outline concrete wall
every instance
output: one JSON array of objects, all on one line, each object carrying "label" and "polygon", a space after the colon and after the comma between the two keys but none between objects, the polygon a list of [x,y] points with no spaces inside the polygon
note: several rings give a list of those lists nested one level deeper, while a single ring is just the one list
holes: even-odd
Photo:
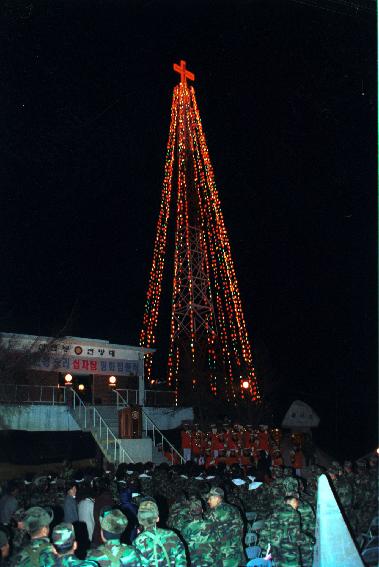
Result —
[{"label": "concrete wall", "polygon": [[160,430],[168,430],[177,428],[182,426],[183,422],[191,422],[194,418],[192,407],[186,408],[167,408],[143,407],[144,411],[156,425]]},{"label": "concrete wall", "polygon": [[120,439],[121,444],[128,453],[134,462],[150,462],[153,460],[152,451],[152,440],[149,438],[142,439]]},{"label": "concrete wall", "polygon": [[53,405],[25,405],[20,406],[12,405],[0,405],[0,430],[10,429],[15,430],[38,431],[76,431],[81,429],[72,416],[67,406]]},{"label": "concrete wall", "polygon": [[[0,405],[0,430],[10,429],[15,430],[38,431],[75,431],[81,429],[71,415],[67,406],[55,405],[36,405]],[[166,430],[173,429],[181,426],[184,421],[189,421],[193,420],[193,408],[181,408],[175,409],[165,408],[145,407],[144,411],[154,422],[159,429]]]}]

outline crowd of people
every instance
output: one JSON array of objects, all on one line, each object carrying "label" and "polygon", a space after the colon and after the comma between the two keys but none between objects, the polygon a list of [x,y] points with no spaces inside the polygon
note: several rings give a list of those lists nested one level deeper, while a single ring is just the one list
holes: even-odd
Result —
[{"label": "crowd of people", "polygon": [[[252,465],[256,468],[263,469],[273,465],[283,465],[284,463],[280,447],[282,432],[279,428],[270,428],[263,424],[256,428],[250,425],[243,425],[236,423],[232,425],[228,420],[221,425],[213,424],[201,431],[199,424],[185,424],[181,433],[181,443],[182,453],[185,461],[191,460],[206,467],[213,466],[223,463],[227,465],[239,464],[244,467]],[[313,441],[310,433],[294,433],[291,438],[292,444],[290,455],[291,465],[300,477],[302,468],[315,462]]]},{"label": "crowd of people", "polygon": [[[257,564],[280,567],[311,567],[315,537],[317,481],[320,474],[327,474],[337,499],[350,526],[356,536],[366,531],[377,509],[377,455],[353,464],[347,460],[343,465],[333,461],[326,470],[314,462],[308,463],[306,479],[293,454],[291,466],[285,466],[280,452],[280,431],[271,432],[264,425],[252,433],[249,427],[228,427],[220,432],[213,426],[206,435],[195,426],[185,428],[182,438],[185,463],[176,465],[147,463],[120,464],[115,471],[90,468],[75,471],[66,463],[59,476],[51,474],[9,481],[4,487],[0,502],[0,547],[2,564],[10,567],[77,566],[153,566],[234,567]],[[302,450],[301,443],[294,439],[294,451]]]}]

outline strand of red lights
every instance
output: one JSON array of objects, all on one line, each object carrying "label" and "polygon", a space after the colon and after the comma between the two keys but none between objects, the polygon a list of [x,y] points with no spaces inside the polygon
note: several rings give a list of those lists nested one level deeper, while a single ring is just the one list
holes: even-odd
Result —
[{"label": "strand of red lights", "polygon": [[[155,347],[164,265],[167,246],[167,232],[170,209],[174,168],[176,163],[177,188],[173,289],[168,362],[168,382],[178,397],[182,386],[179,374],[181,357],[178,339],[181,329],[178,313],[182,307],[179,303],[184,296],[189,306],[189,339],[193,364],[198,355],[196,322],[193,316],[191,307],[194,301],[195,276],[192,272],[194,245],[191,239],[195,235],[198,248],[196,252],[201,254],[205,274],[209,281],[207,292],[209,303],[215,307],[207,313],[204,324],[207,341],[210,391],[215,395],[223,391],[229,401],[248,396],[256,402],[260,399],[236,274],[213,171],[193,87],[189,87],[183,82],[174,88],[161,203],[153,255],[153,262],[151,270],[141,334],[141,346]],[[189,210],[188,162],[190,158],[194,181],[195,193],[200,223],[196,233],[190,225]],[[151,381],[152,359],[150,355],[146,359],[146,377]],[[197,376],[193,376],[192,385],[196,389]],[[220,366],[221,356],[222,379],[217,371]]]}]

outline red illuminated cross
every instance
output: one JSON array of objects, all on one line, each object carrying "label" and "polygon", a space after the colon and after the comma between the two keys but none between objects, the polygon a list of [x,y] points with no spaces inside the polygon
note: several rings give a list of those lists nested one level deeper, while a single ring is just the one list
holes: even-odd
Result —
[{"label": "red illuminated cross", "polygon": [[174,71],[178,72],[181,76],[181,84],[185,84],[186,86],[187,78],[194,82],[195,78],[195,77],[193,73],[189,72],[186,68],[186,61],[182,60],[181,59],[180,64],[181,65],[174,64],[173,67]]}]

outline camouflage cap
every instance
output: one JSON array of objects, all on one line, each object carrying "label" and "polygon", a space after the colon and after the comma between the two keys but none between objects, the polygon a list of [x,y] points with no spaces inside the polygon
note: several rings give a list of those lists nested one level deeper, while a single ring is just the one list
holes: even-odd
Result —
[{"label": "camouflage cap", "polygon": [[24,526],[26,530],[30,533],[32,533],[45,526],[49,526],[54,516],[53,511],[49,508],[44,508],[37,506],[28,509],[25,513],[23,520]]},{"label": "camouflage cap", "polygon": [[331,463],[331,467],[337,470],[337,472],[342,470],[342,468],[339,462],[334,460]]},{"label": "camouflage cap", "polygon": [[73,525],[70,523],[60,523],[53,529],[51,538],[53,543],[56,547],[63,548],[69,547],[71,548],[75,540],[75,534]]},{"label": "camouflage cap", "polygon": [[356,462],[357,467],[360,468],[367,468],[367,464],[365,460],[360,460]]},{"label": "camouflage cap", "polygon": [[115,534],[120,534],[124,531],[128,524],[128,520],[126,516],[118,509],[114,509],[103,513],[100,518],[100,524],[102,529],[108,532]]},{"label": "camouflage cap", "polygon": [[19,508],[13,513],[12,518],[17,522],[22,522],[24,519],[25,513],[25,509],[23,508]]},{"label": "camouflage cap", "polygon": [[297,493],[299,488],[297,479],[293,477],[287,477],[283,482],[283,486],[285,490],[286,495],[290,494]]},{"label": "camouflage cap", "polygon": [[345,460],[343,466],[346,468],[351,468],[352,466],[352,462],[349,460]]},{"label": "camouflage cap", "polygon": [[146,500],[141,502],[138,511],[138,519],[139,523],[143,525],[146,523],[150,523],[157,520],[159,516],[159,512],[157,504],[151,500]]},{"label": "camouflage cap", "polygon": [[215,486],[217,487],[212,487],[207,495],[207,497],[216,496],[223,498],[224,498],[224,490],[220,487],[219,487]]},{"label": "camouflage cap", "polygon": [[332,464],[330,464],[327,469],[327,473],[331,474],[338,475],[339,469]]}]

